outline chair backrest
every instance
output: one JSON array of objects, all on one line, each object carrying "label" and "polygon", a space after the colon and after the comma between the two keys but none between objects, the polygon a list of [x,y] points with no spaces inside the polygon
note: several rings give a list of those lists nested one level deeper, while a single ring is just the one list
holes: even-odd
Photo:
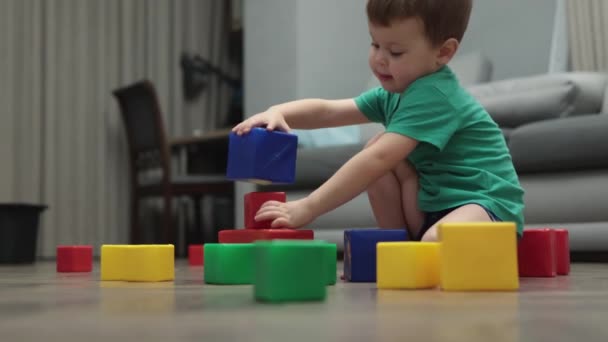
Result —
[{"label": "chair backrest", "polygon": [[122,118],[125,126],[129,148],[132,170],[136,173],[147,169],[162,168],[164,178],[169,177],[169,150],[162,115],[155,88],[149,80],[143,80],[133,84],[114,90],[113,94],[118,101]]}]

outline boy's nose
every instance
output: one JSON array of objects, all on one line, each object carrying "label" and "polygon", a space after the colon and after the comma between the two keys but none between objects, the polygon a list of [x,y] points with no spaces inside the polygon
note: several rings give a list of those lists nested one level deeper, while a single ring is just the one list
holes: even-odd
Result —
[{"label": "boy's nose", "polygon": [[375,56],[375,61],[378,65],[385,66],[387,61],[385,57],[384,57],[382,53],[376,53]]}]

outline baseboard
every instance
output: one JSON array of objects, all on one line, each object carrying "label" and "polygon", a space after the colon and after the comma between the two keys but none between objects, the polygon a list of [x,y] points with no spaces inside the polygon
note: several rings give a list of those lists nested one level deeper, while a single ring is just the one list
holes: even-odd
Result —
[{"label": "baseboard", "polygon": [[608,251],[586,251],[582,252],[571,252],[571,262],[584,262],[603,263],[608,262]]}]

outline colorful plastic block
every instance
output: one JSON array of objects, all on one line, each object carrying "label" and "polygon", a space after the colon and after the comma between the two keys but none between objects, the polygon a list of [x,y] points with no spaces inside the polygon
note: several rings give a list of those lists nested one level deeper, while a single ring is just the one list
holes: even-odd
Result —
[{"label": "colorful plastic block", "polygon": [[130,271],[130,264],[127,260],[129,259],[128,246],[130,245],[102,245],[101,249],[100,268],[100,276],[101,280],[126,280],[127,276],[126,276]]},{"label": "colorful plastic block", "polygon": [[314,233],[312,230],[292,229],[238,229],[234,230],[223,230],[219,232],[218,239],[220,243],[251,243],[260,240],[289,239],[302,240],[310,240],[314,239]]},{"label": "colorful plastic block", "polygon": [[335,285],[337,281],[337,245],[333,243],[329,243],[325,241],[321,240],[291,240],[273,239],[272,241],[278,242],[285,241],[292,241],[296,243],[300,241],[303,243],[314,243],[320,245],[325,251],[326,255],[323,263],[326,267],[327,285]]},{"label": "colorful plastic block", "polygon": [[293,183],[295,179],[295,170],[298,139],[296,135],[279,131],[269,131],[264,128],[256,127],[246,134],[239,136],[234,133],[229,134],[229,149],[228,154],[227,177],[232,180],[239,180],[263,184],[274,183]]},{"label": "colorful plastic block", "polygon": [[519,288],[516,233],[515,222],[482,222],[466,223],[443,223],[438,226],[438,237],[441,244],[440,249],[440,285],[443,290],[454,291],[493,290],[515,290]]},{"label": "colorful plastic block", "polygon": [[520,277],[554,277],[557,275],[556,271],[555,232],[551,229],[528,229],[523,231],[523,235],[518,244],[518,265]]},{"label": "colorful plastic block", "polygon": [[569,235],[568,230],[564,229],[554,229],[555,237],[556,267],[556,271],[558,275],[568,275],[570,272],[570,256],[569,239]]},{"label": "colorful plastic block", "polygon": [[254,247],[252,243],[236,244],[223,244],[209,243],[204,245],[205,260],[204,277],[205,282],[209,284],[252,284],[254,273]]},{"label": "colorful plastic block", "polygon": [[327,265],[328,255],[327,243],[318,241],[278,241],[261,241],[255,243],[255,263],[254,294],[256,299],[260,301],[271,302],[300,301],[309,301],[324,300],[326,296],[326,288],[328,281],[328,269]]},{"label": "colorful plastic block", "polygon": [[407,240],[407,233],[405,229],[352,229],[344,231],[344,272],[346,280],[353,282],[376,282],[376,245],[378,242],[399,241],[403,241]]},{"label": "colorful plastic block", "polygon": [[78,245],[76,246],[57,246],[56,267],[57,272],[92,272],[92,246],[88,245]]},{"label": "colorful plastic block", "polygon": [[204,265],[204,260],[203,245],[189,245],[188,252],[188,257],[189,265],[194,266],[200,266]]},{"label": "colorful plastic block", "polygon": [[174,245],[103,245],[101,251],[101,280],[139,281],[144,282],[169,281],[174,279]]},{"label": "colorful plastic block", "polygon": [[265,229],[271,228],[272,221],[268,220],[256,222],[254,219],[257,212],[264,203],[268,201],[286,202],[286,194],[283,192],[252,192],[244,195],[244,205],[245,203],[244,217],[245,227],[248,229]]},{"label": "colorful plastic block", "polygon": [[325,243],[321,245],[324,249],[326,254],[325,261],[327,273],[327,285],[335,285],[337,280],[337,248],[336,244],[330,243]]},{"label": "colorful plastic block", "polygon": [[433,288],[439,285],[439,248],[440,244],[435,242],[382,242],[377,244],[377,287],[381,289],[410,289]]}]

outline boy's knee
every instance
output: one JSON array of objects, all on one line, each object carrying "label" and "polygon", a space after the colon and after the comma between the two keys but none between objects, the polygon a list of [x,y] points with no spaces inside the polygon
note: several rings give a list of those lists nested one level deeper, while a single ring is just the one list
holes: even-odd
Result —
[{"label": "boy's knee", "polygon": [[417,180],[418,175],[416,170],[412,164],[407,160],[404,160],[398,164],[394,171],[400,182],[402,183],[405,181],[413,179]]},{"label": "boy's knee", "polygon": [[437,234],[437,230],[435,226],[433,226],[424,234],[421,240],[421,242],[436,242],[438,241]]}]

